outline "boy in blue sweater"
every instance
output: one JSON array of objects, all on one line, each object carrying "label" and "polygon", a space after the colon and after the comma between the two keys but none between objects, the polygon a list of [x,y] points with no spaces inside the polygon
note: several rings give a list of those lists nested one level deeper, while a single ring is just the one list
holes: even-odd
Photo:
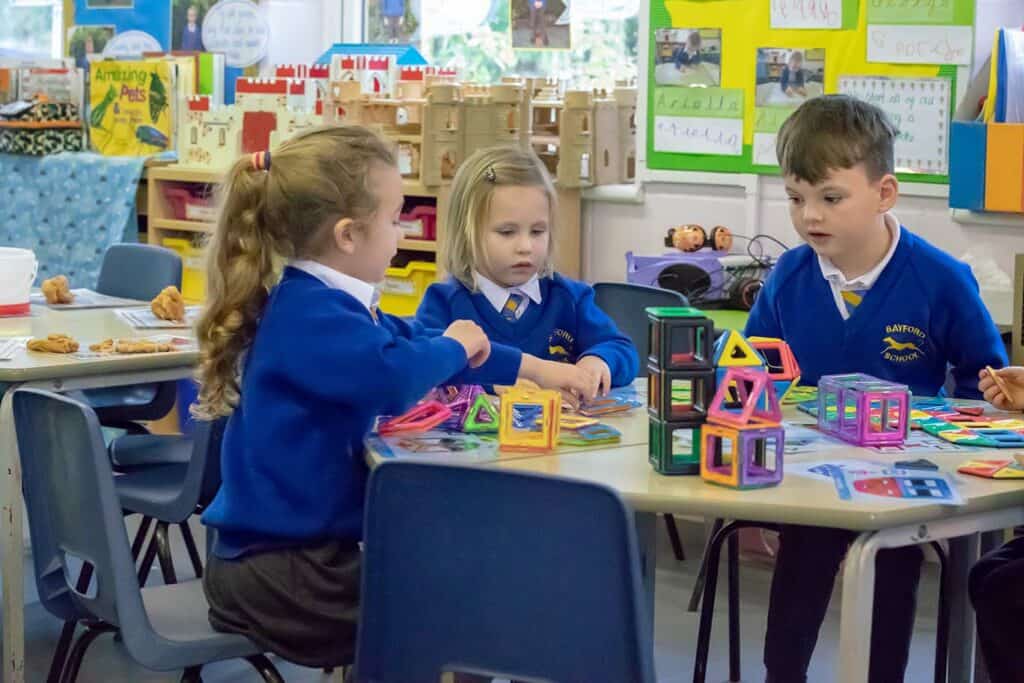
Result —
[{"label": "boy in blue sweater", "polygon": [[[916,395],[933,396],[941,392],[950,365],[959,397],[979,398],[977,373],[988,364],[999,368],[1007,362],[1001,339],[982,301],[970,269],[901,226],[891,211],[899,197],[893,157],[894,130],[881,110],[848,96],[830,95],[806,101],[783,125],[776,143],[794,227],[806,244],[784,253],[757,299],[745,330],[747,335],[782,338],[789,343],[802,370],[802,383],[815,384],[822,375],[861,372],[908,385]],[[834,528],[783,526],[772,587],[764,659],[771,683],[804,682],[840,562],[855,534]],[[917,546],[880,552],[878,559],[869,680],[888,683],[903,680],[913,627],[921,554]]]},{"label": "boy in blue sweater", "polygon": [[[211,624],[219,630],[244,634],[265,649],[306,666],[325,667],[351,664],[359,610],[360,541],[367,470],[362,442],[379,414],[402,414],[437,384],[465,382],[513,383],[528,366],[486,364],[491,345],[478,325],[467,320],[453,321],[442,335],[378,312],[376,288],[397,249],[403,183],[390,147],[364,127],[321,129],[288,141],[274,155],[259,153],[234,165],[227,184],[228,194],[210,248],[208,305],[196,329],[202,351],[199,417],[230,415],[221,450],[222,486],[202,518],[218,535],[204,577]],[[282,277],[272,289],[274,260],[289,259]],[[556,388],[585,391],[584,381],[568,382]],[[533,379],[551,387],[544,375]]]},{"label": "boy in blue sweater", "polygon": [[630,384],[636,377],[639,360],[631,340],[620,332],[608,316],[595,304],[593,288],[553,272],[556,193],[546,169],[535,154],[510,146],[479,150],[460,167],[453,183],[449,221],[443,252],[450,281],[429,286],[416,316],[426,327],[441,329],[456,319],[475,320],[495,343],[492,354],[506,364],[516,365],[520,356],[571,363],[586,371],[591,380],[587,394],[606,394],[610,388]]}]

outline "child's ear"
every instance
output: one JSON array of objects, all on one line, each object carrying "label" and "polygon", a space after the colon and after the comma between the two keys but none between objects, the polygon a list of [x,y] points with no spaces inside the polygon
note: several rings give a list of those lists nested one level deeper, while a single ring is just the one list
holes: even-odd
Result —
[{"label": "child's ear", "polygon": [[350,218],[342,218],[333,226],[332,231],[335,244],[342,253],[349,254],[354,253],[356,249],[355,238],[355,222]]},{"label": "child's ear", "polygon": [[881,213],[890,211],[896,203],[899,194],[898,181],[894,175],[890,174],[885,174],[879,181],[879,194],[880,198],[879,211]]}]

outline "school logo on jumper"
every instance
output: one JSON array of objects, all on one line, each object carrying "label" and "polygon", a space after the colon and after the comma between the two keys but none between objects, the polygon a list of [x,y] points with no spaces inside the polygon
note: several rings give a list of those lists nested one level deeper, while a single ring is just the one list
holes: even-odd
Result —
[{"label": "school logo on jumper", "polygon": [[575,356],[575,338],[568,332],[560,328],[556,328],[548,338],[548,355],[552,360],[564,362],[572,362]]},{"label": "school logo on jumper", "polygon": [[918,327],[906,324],[890,324],[885,327],[886,336],[881,340],[884,346],[881,353],[886,360],[894,363],[903,364],[913,362],[926,357],[927,335]]}]

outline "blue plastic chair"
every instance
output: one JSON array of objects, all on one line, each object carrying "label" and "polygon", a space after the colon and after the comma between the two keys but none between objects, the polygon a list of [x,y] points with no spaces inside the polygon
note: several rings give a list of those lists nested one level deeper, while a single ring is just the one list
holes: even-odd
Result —
[{"label": "blue plastic chair", "polygon": [[[180,289],[182,281],[182,262],[180,256],[172,250],[153,245],[124,243],[112,245],[105,254],[95,290],[105,295],[148,301],[154,298],[163,288],[173,285]],[[84,390],[85,401],[95,409],[102,424],[124,428],[134,433],[145,432],[137,422],[158,419],[169,413],[174,404],[176,393],[176,382],[161,382],[129,386],[122,386]]]},{"label": "blue plastic chair", "polygon": [[356,661],[356,680],[377,683],[422,683],[438,681],[442,672],[455,671],[525,681],[654,683],[652,644],[642,592],[638,552],[632,516],[616,493],[602,486],[560,478],[487,469],[396,461],[377,466],[368,483],[361,615]]},{"label": "blue plastic chair", "polygon": [[136,459],[143,462],[167,463],[133,469],[115,478],[115,487],[123,512],[141,514],[143,518],[132,544],[132,557],[137,558],[152,523],[157,523],[139,569],[139,583],[144,586],[154,561],[158,558],[165,583],[175,583],[177,579],[172,559],[169,532],[171,524],[179,527],[196,577],[202,577],[203,566],[189,526],[189,519],[211,502],[220,485],[220,449],[227,418],[215,420],[198,422],[193,437],[166,435],[132,435],[121,437],[112,443],[110,451],[116,456],[126,443],[134,450]]},{"label": "blue plastic chair", "polygon": [[[185,669],[182,681],[198,681],[200,668],[208,663],[242,657],[251,662],[266,681],[281,682],[283,678],[255,644],[241,635],[214,632],[207,619],[208,605],[199,581],[140,589],[128,543],[113,476],[95,413],[85,405],[63,396],[39,390],[21,389],[14,394],[13,409],[21,462],[38,594],[45,609],[64,621],[83,622],[86,629],[68,651],[69,642],[61,642],[54,657],[50,680],[74,683],[87,648],[100,634],[119,631],[129,655],[143,667],[158,671]],[[70,578],[77,559],[85,563],[76,583]]]},{"label": "blue plastic chair", "polygon": [[620,331],[632,340],[642,361],[638,369],[638,377],[645,377],[647,372],[646,361],[649,345],[649,324],[645,309],[649,307],[689,307],[689,300],[682,294],[675,291],[631,283],[599,282],[593,285],[595,293],[595,303],[613,320]]},{"label": "blue plastic chair", "polygon": [[[645,377],[647,372],[647,364],[646,360],[649,348],[649,323],[645,309],[649,307],[685,307],[689,305],[688,299],[682,294],[676,291],[636,284],[611,282],[598,282],[593,285],[595,293],[595,302],[615,323],[618,328],[633,341],[641,361],[638,368],[638,377]],[[674,555],[677,561],[685,561],[685,554],[674,517],[668,513],[663,516]]]}]

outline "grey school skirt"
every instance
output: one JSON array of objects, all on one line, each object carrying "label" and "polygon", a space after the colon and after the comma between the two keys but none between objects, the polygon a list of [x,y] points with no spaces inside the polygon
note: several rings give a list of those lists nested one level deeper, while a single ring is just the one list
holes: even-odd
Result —
[{"label": "grey school skirt", "polygon": [[356,542],[331,541],[318,546],[267,551],[232,560],[221,559],[211,555],[204,572],[203,583],[209,606],[209,621],[215,630],[245,635],[262,648],[300,665],[321,668],[347,666],[354,661],[359,609],[361,554]]}]

